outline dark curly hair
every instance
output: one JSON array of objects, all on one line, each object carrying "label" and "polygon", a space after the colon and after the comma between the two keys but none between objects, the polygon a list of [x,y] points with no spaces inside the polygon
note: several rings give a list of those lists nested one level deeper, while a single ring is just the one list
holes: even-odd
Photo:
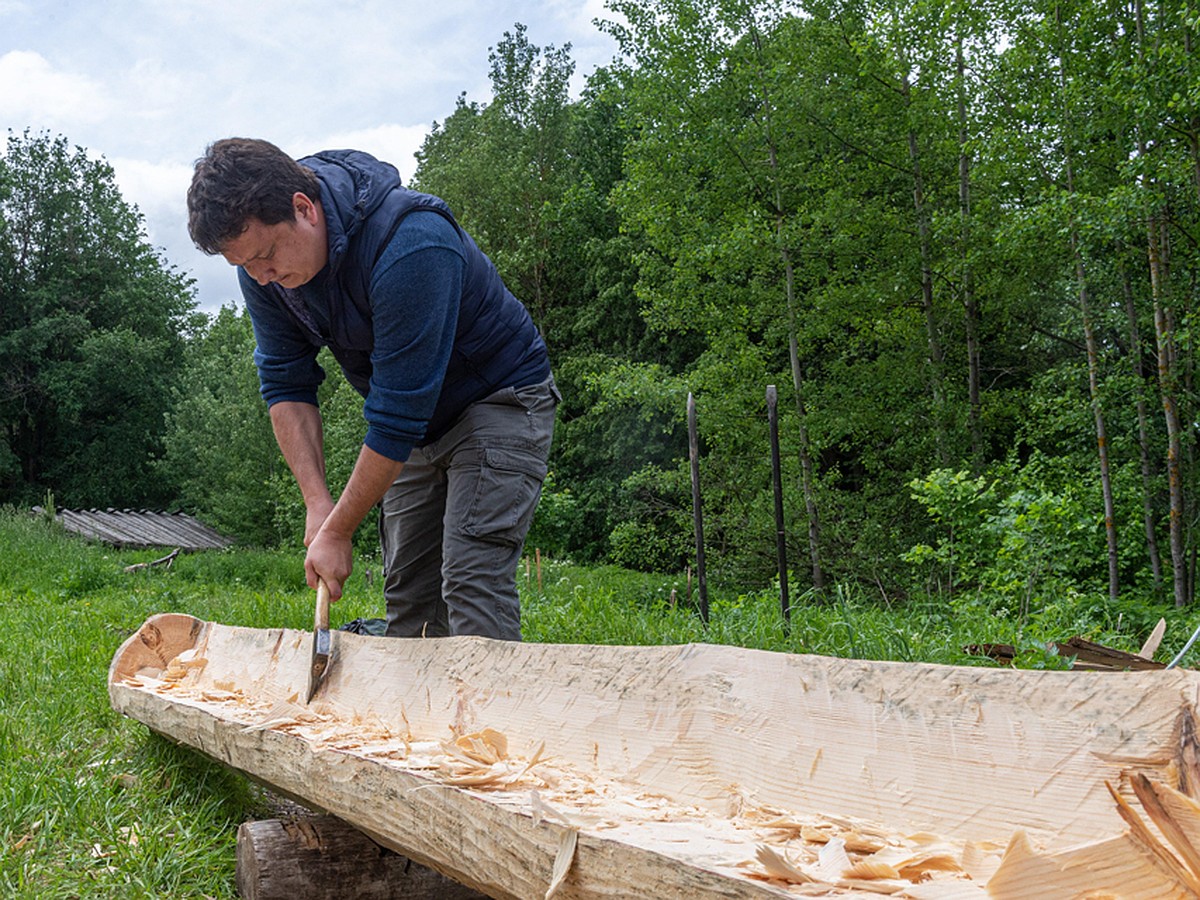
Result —
[{"label": "dark curly hair", "polygon": [[241,235],[252,218],[270,226],[290,219],[294,216],[293,195],[299,191],[315,201],[320,200],[320,184],[314,173],[294,160],[270,142],[258,139],[228,138],[211,143],[203,157],[196,161],[192,182],[187,194],[189,234],[197,247],[206,254],[218,255],[227,243]]}]

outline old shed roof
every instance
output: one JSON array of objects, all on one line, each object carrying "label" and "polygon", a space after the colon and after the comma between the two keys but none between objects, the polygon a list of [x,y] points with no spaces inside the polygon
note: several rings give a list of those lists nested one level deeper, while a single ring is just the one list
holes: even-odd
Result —
[{"label": "old shed roof", "polygon": [[109,510],[58,510],[56,520],[68,531],[88,538],[117,546],[130,547],[175,547],[190,551],[226,548],[233,542],[192,517],[182,513],[173,514],[148,510]]}]

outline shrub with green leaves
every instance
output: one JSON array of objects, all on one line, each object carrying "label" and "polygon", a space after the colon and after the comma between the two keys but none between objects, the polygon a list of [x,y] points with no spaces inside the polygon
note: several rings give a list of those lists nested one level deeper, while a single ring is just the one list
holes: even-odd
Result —
[{"label": "shrub with green leaves", "polygon": [[973,477],[963,471],[937,470],[911,483],[912,496],[923,505],[940,534],[934,542],[914,545],[903,557],[925,579],[928,590],[953,597],[968,592],[978,595],[997,613],[1018,615],[1022,619],[1070,594],[1097,591],[1096,559],[1103,557],[1103,537],[1095,516],[1088,512],[1078,489],[1071,485],[1052,487],[1039,479],[1039,467],[1033,464],[1020,470],[1008,464],[987,476]]}]

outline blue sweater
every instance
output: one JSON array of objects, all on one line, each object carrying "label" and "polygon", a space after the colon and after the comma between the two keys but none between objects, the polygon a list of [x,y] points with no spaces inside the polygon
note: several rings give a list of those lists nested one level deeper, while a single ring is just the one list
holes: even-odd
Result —
[{"label": "blue sweater", "polygon": [[316,389],[325,376],[315,359],[320,346],[329,346],[351,384],[365,396],[366,446],[391,459],[406,460],[413,446],[421,446],[443,435],[468,405],[501,388],[542,382],[551,374],[545,346],[526,310],[504,285],[491,262],[455,222],[446,204],[437,198],[404,189],[394,168],[357,151],[331,151],[299,160],[318,174],[329,242],[329,263],[314,279],[297,289],[259,285],[240,268],[239,279],[258,343],[255,354],[264,399],[269,405],[285,400],[316,403]]}]

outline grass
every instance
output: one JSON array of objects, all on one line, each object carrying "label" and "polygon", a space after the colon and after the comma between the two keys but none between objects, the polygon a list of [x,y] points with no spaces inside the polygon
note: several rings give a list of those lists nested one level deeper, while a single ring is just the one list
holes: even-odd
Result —
[{"label": "grass", "polygon": [[[116,551],[70,538],[48,522],[11,512],[0,512],[0,897],[23,898],[234,898],[235,829],[245,819],[268,815],[263,793],[241,776],[150,733],[143,725],[117,716],[108,705],[106,668],[122,641],[153,613],[177,611],[229,624],[310,629],[312,608],[298,553],[244,551],[182,555],[172,566],[125,573],[126,565],[155,558],[155,551]],[[1006,642],[1024,650],[1023,665],[1062,666],[1038,642],[1078,633],[1114,646],[1135,650],[1161,611],[1118,607],[1072,597],[1019,620],[977,599],[927,600],[890,608],[843,589],[822,605],[800,598],[785,629],[773,591],[713,592],[708,627],[687,603],[682,579],[543,560],[540,588],[535,573],[519,572],[525,640],[556,643],[663,644],[705,641],[765,649],[867,658],[981,664],[961,651],[965,643]],[[334,624],[383,613],[379,582],[370,585],[362,562],[333,612]],[[1167,610],[1170,625],[1164,653],[1181,647],[1194,622]]]},{"label": "grass", "polygon": [[1160,615],[1169,621],[1163,653],[1181,647],[1195,623],[1173,607],[1138,604],[1117,605],[1089,595],[1066,595],[1021,618],[998,603],[968,595],[953,599],[926,597],[891,606],[866,597],[861,591],[838,586],[823,603],[808,595],[792,596],[790,624],[784,622],[777,590],[710,591],[710,620],[706,627],[693,603],[686,602],[686,583],[682,579],[636,573],[609,567],[581,567],[559,561],[545,561],[540,591],[535,576],[521,573],[524,639],[536,642],[623,644],[717,643],[767,650],[867,659],[966,665],[991,665],[990,661],[964,652],[972,644],[1001,643],[1013,645],[1018,652],[1017,665],[1030,668],[1067,668],[1070,660],[1055,658],[1046,643],[1079,635],[1118,649],[1137,652]]}]

